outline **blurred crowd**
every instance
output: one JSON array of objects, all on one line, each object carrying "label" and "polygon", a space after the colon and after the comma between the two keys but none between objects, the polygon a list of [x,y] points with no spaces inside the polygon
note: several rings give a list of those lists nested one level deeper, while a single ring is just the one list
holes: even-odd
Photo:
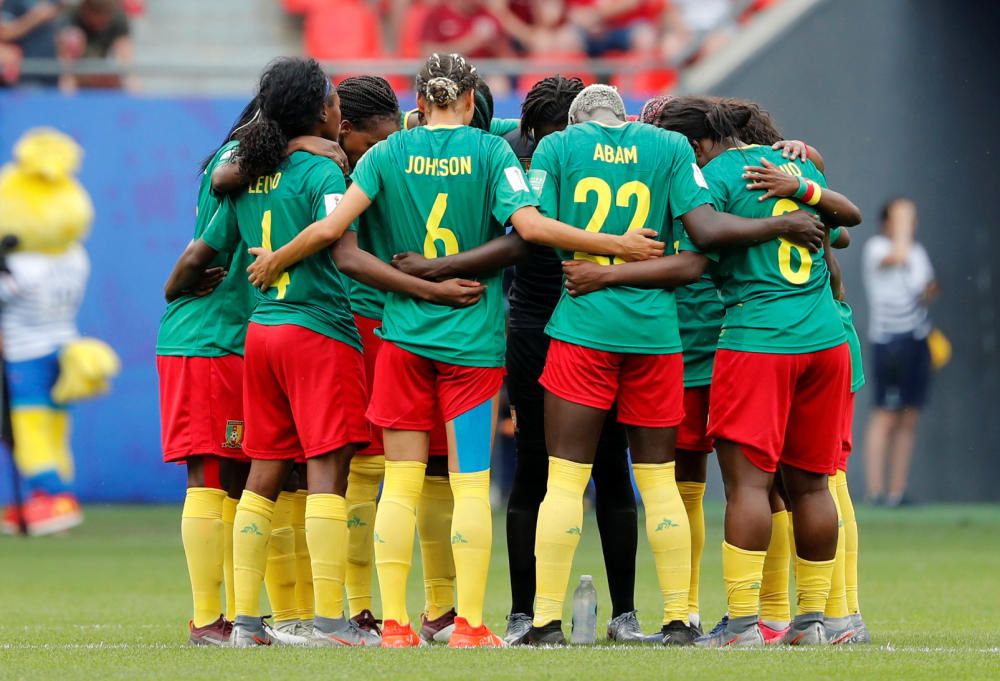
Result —
[{"label": "blurred crowd", "polygon": [[[115,73],[75,73],[73,65],[80,60],[108,60],[126,66],[132,62],[133,45],[130,33],[129,15],[142,11],[142,2],[137,0],[0,0],[0,87],[13,85],[47,87],[57,86],[64,91],[73,92],[81,88],[95,88],[114,89],[134,86],[129,80]],[[48,74],[21,73],[22,59],[50,61],[58,67]]]},{"label": "blurred crowd", "polygon": [[[728,41],[742,21],[778,0],[286,0],[282,1],[287,12],[304,16],[304,52],[320,60],[386,57],[420,58],[431,52],[460,52],[474,59],[495,58],[521,58],[539,62],[542,73],[546,62],[579,63],[579,76],[589,82],[608,73],[588,73],[587,58],[630,60],[645,67],[641,71],[622,69],[635,75],[615,84],[630,91],[662,91],[672,84],[677,66],[716,50]],[[490,83],[496,94],[503,94],[512,86],[522,89],[517,80],[493,79]],[[520,81],[528,87],[538,79],[527,73]]]},{"label": "blurred crowd", "polygon": [[[586,82],[609,80],[623,90],[638,94],[661,92],[673,86],[678,68],[721,48],[750,16],[780,0],[274,0],[302,24],[303,52],[322,61],[345,61],[357,59],[420,58],[431,52],[460,52],[474,59],[502,58],[527,60],[540,73],[550,73],[555,63],[564,74],[580,76]],[[0,0],[0,86],[56,86],[69,93],[81,88],[136,89],[136,81],[119,73],[131,63],[134,51],[129,18],[143,13],[145,0]],[[519,78],[495,77],[488,79],[497,96],[526,89],[538,79],[537,74],[524,72]],[[24,59],[45,60],[49,67],[45,74],[21,67]],[[392,79],[399,90],[409,88],[409,75]],[[93,60],[109,60],[108,72],[98,73]],[[606,60],[597,73],[590,59]],[[80,59],[88,60],[89,69],[79,69]]]}]

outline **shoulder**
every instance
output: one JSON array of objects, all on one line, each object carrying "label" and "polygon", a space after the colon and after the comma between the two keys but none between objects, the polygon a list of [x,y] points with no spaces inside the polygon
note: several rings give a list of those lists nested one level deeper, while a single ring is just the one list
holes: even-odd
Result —
[{"label": "shoulder", "polygon": [[346,189],[346,183],[341,168],[332,160],[326,157],[315,155],[303,151],[299,151],[292,154],[287,163],[278,171],[286,169],[302,176],[303,180],[307,186],[312,185],[328,188],[332,183],[335,187],[342,186]]}]

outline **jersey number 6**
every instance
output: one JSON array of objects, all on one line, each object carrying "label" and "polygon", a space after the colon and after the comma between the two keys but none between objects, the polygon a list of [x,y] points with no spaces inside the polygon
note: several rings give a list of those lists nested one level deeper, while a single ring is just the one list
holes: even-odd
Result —
[{"label": "jersey number 6", "polygon": [[426,222],[426,235],[423,247],[423,254],[426,259],[433,259],[439,257],[435,241],[440,241],[444,248],[444,256],[455,254],[459,252],[458,241],[453,231],[440,226],[447,209],[448,193],[438,193]]}]

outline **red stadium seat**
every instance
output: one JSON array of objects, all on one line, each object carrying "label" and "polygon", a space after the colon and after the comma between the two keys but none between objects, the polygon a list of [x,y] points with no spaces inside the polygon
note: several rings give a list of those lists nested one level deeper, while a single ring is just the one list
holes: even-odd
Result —
[{"label": "red stadium seat", "polygon": [[414,2],[408,6],[401,22],[398,53],[401,58],[418,58],[423,57],[421,37],[424,24],[431,8],[423,2]]},{"label": "red stadium seat", "polygon": [[677,81],[677,74],[676,70],[666,68],[662,69],[653,69],[613,75],[610,83],[621,91],[644,97],[661,94],[673,88]]},{"label": "red stadium seat", "polygon": [[382,37],[380,21],[377,13],[360,0],[334,0],[315,4],[306,15],[304,26],[304,36],[305,50],[308,55],[319,60],[363,59],[382,56]]}]

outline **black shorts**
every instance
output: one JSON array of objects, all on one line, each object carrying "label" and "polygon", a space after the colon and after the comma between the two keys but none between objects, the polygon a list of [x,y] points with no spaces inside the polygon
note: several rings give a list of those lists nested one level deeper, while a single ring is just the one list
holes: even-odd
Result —
[{"label": "black shorts", "polygon": [[888,342],[874,344],[875,402],[877,407],[890,410],[900,410],[906,408],[922,408],[926,402],[931,372],[931,361],[927,338],[917,338],[910,334],[893,336]]}]

